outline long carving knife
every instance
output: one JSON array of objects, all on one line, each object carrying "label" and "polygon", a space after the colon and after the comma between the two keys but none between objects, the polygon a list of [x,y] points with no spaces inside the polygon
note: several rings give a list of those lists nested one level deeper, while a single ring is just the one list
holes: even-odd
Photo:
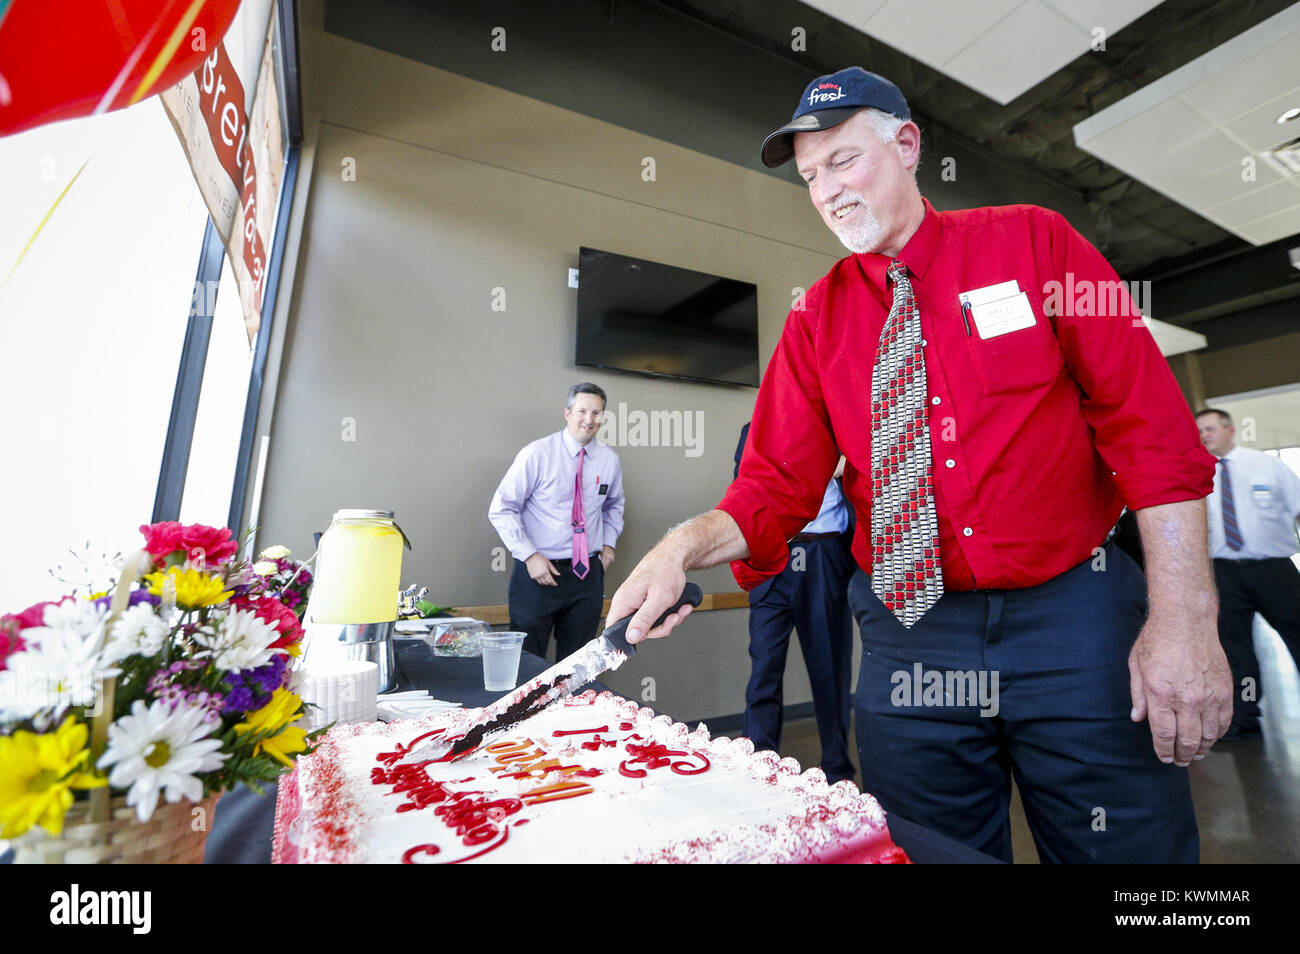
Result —
[{"label": "long carving knife", "polygon": [[[524,685],[513,690],[484,709],[475,725],[461,737],[452,739],[433,739],[407,754],[400,762],[454,761],[466,757],[492,738],[544,709],[557,699],[618,668],[635,653],[635,647],[626,641],[626,630],[633,616],[629,615],[617,621],[580,649]],[[699,585],[687,583],[679,599],[659,617],[651,628],[659,625],[671,614],[688,604],[699,607],[703,595]]]}]

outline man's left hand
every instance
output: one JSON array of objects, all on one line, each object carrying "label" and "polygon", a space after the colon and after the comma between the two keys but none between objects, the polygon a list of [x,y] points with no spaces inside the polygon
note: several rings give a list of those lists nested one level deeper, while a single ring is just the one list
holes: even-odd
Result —
[{"label": "man's left hand", "polygon": [[615,552],[614,548],[608,545],[604,545],[601,552],[600,557],[604,570],[607,571],[614,561],[615,557]]},{"label": "man's left hand", "polygon": [[1155,752],[1161,760],[1183,766],[1203,757],[1230,726],[1233,712],[1232,676],[1218,636],[1216,619],[1203,614],[1185,613],[1160,615],[1152,612],[1128,657],[1134,722],[1149,719]]}]

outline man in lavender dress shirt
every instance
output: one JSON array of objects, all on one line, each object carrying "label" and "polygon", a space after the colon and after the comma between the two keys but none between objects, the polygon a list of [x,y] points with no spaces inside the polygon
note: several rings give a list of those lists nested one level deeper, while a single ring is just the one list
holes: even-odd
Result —
[{"label": "man in lavender dress shirt", "polygon": [[571,654],[596,635],[603,608],[605,571],[614,560],[615,544],[623,528],[624,501],[621,468],[617,453],[595,439],[606,404],[606,393],[595,384],[583,383],[569,388],[564,411],[565,428],[529,444],[520,451],[497,489],[490,506],[489,519],[516,560],[509,587],[510,626],[513,630],[528,633],[523,648],[545,657],[551,632],[555,631],[557,660]]}]

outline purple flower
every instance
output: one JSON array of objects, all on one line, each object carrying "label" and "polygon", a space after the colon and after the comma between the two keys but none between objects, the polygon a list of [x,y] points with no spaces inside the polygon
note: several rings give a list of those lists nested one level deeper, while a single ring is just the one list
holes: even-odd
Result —
[{"label": "purple flower", "polygon": [[[129,595],[128,606],[135,606],[142,602],[147,602],[156,606],[161,603],[161,597],[150,594],[146,589],[136,589],[131,591]],[[113,597],[112,593],[94,600],[97,605],[105,609],[110,609]]]},{"label": "purple flower", "polygon": [[287,656],[277,653],[268,664],[257,669],[226,674],[225,681],[232,689],[225,698],[222,710],[226,714],[246,712],[260,707],[265,704],[273,692],[284,684],[288,660]]},{"label": "purple flower", "polygon": [[251,690],[243,686],[239,686],[231,691],[225,698],[222,713],[229,714],[247,712],[255,707],[255,700]]},{"label": "purple flower", "polygon": [[259,686],[264,694],[269,695],[282,686],[284,681],[284,675],[287,665],[288,657],[282,654],[277,653],[269,664],[251,672],[250,676]]}]

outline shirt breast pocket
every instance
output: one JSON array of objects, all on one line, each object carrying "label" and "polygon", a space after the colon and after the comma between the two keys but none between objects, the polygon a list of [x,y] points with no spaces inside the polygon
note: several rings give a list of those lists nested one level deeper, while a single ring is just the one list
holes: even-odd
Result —
[{"label": "shirt breast pocket", "polygon": [[1256,509],[1265,513],[1269,513],[1279,510],[1281,506],[1279,498],[1271,485],[1259,483],[1251,483],[1251,500]]},{"label": "shirt breast pocket", "polygon": [[1053,383],[1065,367],[1058,343],[1048,324],[1040,318],[1033,326],[984,339],[974,332],[968,339],[972,359],[985,393],[990,395],[1028,391]]}]

